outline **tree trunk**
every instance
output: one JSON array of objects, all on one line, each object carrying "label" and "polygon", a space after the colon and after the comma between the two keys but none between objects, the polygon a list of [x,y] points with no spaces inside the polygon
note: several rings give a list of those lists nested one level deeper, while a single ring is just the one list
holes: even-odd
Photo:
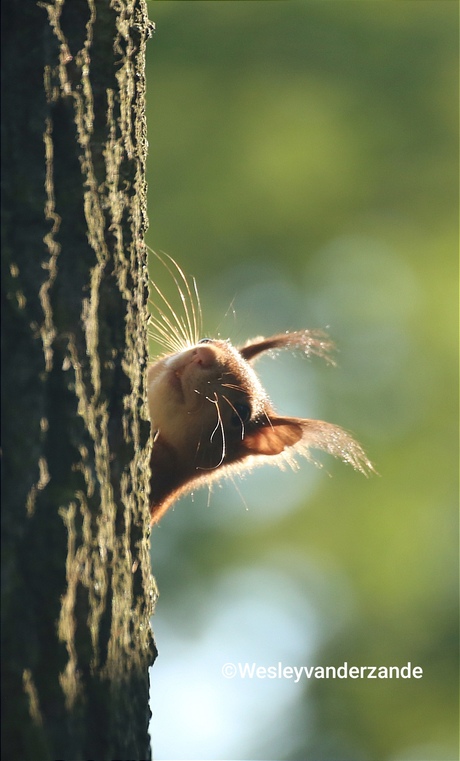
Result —
[{"label": "tree trunk", "polygon": [[2,219],[2,407],[2,751],[6,759],[86,761],[90,759],[150,759],[148,669],[156,654],[149,622],[155,595],[148,549],[148,495],[149,429],[145,401],[145,372],[147,360],[147,268],[143,237],[146,227],[144,63],[145,42],[151,31],[144,0],[58,0],[38,2],[2,0]]}]

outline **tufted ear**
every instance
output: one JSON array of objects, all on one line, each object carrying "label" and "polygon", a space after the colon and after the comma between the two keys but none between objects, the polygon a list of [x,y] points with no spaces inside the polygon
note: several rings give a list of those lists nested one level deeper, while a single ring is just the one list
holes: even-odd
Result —
[{"label": "tufted ear", "polygon": [[241,444],[247,455],[259,455],[270,456],[279,454],[289,447],[293,447],[302,440],[304,434],[301,419],[276,417],[272,416],[270,419],[265,421],[252,431],[246,432]]},{"label": "tufted ear", "polygon": [[268,338],[259,337],[250,341],[244,346],[237,348],[244,360],[251,362],[258,358],[263,352],[275,352],[282,349],[295,350],[300,350],[308,357],[315,355],[324,359],[330,364],[335,364],[331,354],[335,348],[334,344],[322,330],[303,330],[274,335]]},{"label": "tufted ear", "polygon": [[321,450],[350,464],[357,470],[366,475],[370,472],[375,472],[374,468],[361,447],[349,433],[338,426],[323,421],[307,419],[280,417],[273,415],[266,419],[256,428],[245,432],[241,445],[244,454],[251,455],[276,456],[288,449],[292,448],[293,454],[298,453],[314,461],[310,454],[310,449],[316,449]]}]

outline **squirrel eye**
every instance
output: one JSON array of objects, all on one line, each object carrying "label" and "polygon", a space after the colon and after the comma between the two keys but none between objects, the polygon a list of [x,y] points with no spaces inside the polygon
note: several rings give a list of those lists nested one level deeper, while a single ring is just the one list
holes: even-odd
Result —
[{"label": "squirrel eye", "polygon": [[198,341],[198,344],[207,343],[213,342],[213,339],[207,338],[203,338]]},{"label": "squirrel eye", "polygon": [[235,413],[231,418],[231,424],[235,426],[239,426],[245,423],[250,419],[251,415],[251,409],[249,405],[245,404],[234,404]]}]

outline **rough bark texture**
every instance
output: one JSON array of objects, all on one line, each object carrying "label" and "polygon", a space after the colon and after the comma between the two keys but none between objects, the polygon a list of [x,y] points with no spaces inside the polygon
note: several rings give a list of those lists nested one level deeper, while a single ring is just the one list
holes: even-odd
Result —
[{"label": "rough bark texture", "polygon": [[2,751],[6,759],[150,759],[148,691],[148,668],[156,654],[149,622],[155,595],[148,549],[148,465],[150,450],[144,382],[147,353],[147,269],[143,237],[146,227],[144,80],[144,47],[151,30],[144,0],[59,0],[39,2],[2,0],[2,213],[2,405]]}]

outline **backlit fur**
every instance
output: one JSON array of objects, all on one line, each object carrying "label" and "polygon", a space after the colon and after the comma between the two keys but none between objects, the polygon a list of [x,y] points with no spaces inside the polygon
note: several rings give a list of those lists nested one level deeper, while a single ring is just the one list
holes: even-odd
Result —
[{"label": "backlit fur", "polygon": [[150,498],[152,522],[157,522],[178,497],[196,487],[207,484],[232,472],[239,472],[265,462],[277,464],[292,463],[294,454],[300,454],[312,460],[311,449],[323,450],[349,464],[366,475],[373,467],[361,447],[352,436],[338,426],[322,421],[280,416],[276,413],[251,364],[264,352],[285,349],[301,349],[307,356],[316,355],[330,362],[333,345],[322,331],[297,331],[249,341],[244,347],[236,348],[227,340],[201,338],[201,311],[196,285],[190,283],[176,263],[168,257],[184,309],[184,316],[178,316],[159,290],[155,289],[162,302],[152,320],[152,334],[171,350],[148,368],[148,403],[154,441],[151,462],[151,493]]}]

